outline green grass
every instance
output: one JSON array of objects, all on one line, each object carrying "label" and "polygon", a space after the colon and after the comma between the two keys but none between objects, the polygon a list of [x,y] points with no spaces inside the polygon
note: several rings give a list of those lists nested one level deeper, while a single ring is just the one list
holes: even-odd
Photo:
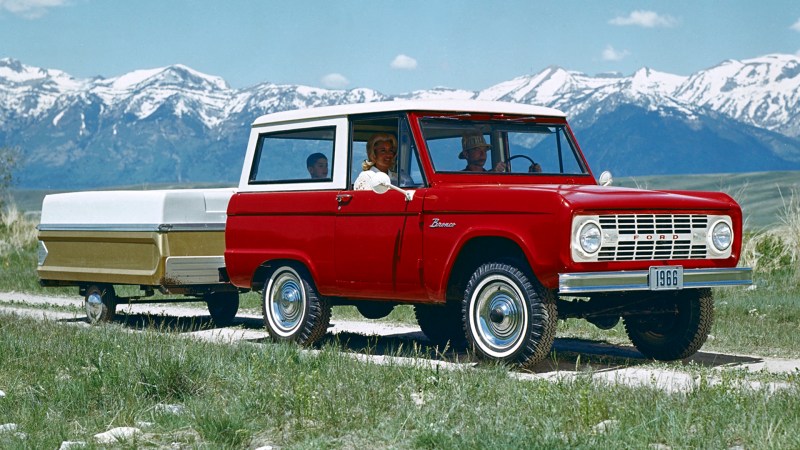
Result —
[{"label": "green grass", "polygon": [[[351,359],[335,341],[325,345],[318,354],[304,352],[294,346],[265,343],[226,345],[180,339],[168,333],[147,332],[132,334],[119,326],[77,327],[0,315],[0,387],[8,396],[0,400],[0,423],[15,423],[28,437],[23,440],[11,434],[0,434],[0,448],[56,448],[65,440],[91,441],[93,435],[117,426],[136,426],[140,422],[152,422],[135,441],[119,446],[125,448],[170,446],[174,441],[187,448],[253,448],[264,445],[292,448],[643,448],[661,443],[674,448],[797,448],[800,444],[800,410],[796,400],[800,383],[796,374],[783,377],[794,388],[768,395],[735,387],[744,374],[728,374],[719,385],[703,384],[689,394],[668,394],[657,390],[601,385],[581,377],[573,381],[520,381],[509,377],[507,368],[489,365],[479,369],[449,371],[393,365],[380,366]],[[592,429],[604,420],[616,420],[616,426],[604,434]],[[182,405],[184,414],[166,414],[158,405]],[[713,376],[709,369],[695,368],[700,380]]]}]

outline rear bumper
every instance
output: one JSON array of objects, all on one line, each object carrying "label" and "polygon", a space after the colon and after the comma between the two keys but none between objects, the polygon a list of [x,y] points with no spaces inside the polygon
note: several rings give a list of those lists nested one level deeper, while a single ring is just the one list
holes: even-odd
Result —
[{"label": "rear bumper", "polygon": [[[648,270],[636,271],[569,273],[559,274],[559,294],[577,294],[602,292],[649,290]],[[752,268],[712,268],[710,269],[683,269],[684,276],[683,289],[733,286],[752,285]]]}]

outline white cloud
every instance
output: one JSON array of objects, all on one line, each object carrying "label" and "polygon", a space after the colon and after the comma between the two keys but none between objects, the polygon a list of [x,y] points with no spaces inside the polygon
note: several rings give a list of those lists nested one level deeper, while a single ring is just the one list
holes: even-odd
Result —
[{"label": "white cloud", "polygon": [[345,88],[350,82],[346,77],[341,74],[337,73],[331,73],[322,77],[321,81],[324,86],[328,88],[337,89]]},{"label": "white cloud", "polygon": [[602,51],[602,59],[605,61],[619,61],[623,59],[630,54],[628,50],[621,50],[621,51],[614,49],[610,44]]},{"label": "white cloud", "polygon": [[646,28],[665,27],[672,27],[677,25],[677,20],[671,16],[667,15],[661,15],[653,11],[637,10],[632,12],[626,17],[616,17],[608,22],[613,25],[624,26],[632,25]]},{"label": "white cloud", "polygon": [[800,18],[798,18],[798,19],[790,28],[793,30],[800,32]]},{"label": "white cloud", "polygon": [[417,66],[417,60],[404,54],[398,54],[390,64],[391,68],[395,69],[406,70],[414,70]]},{"label": "white cloud", "polygon": [[0,0],[0,10],[4,10],[16,15],[31,19],[39,18],[45,14],[49,8],[57,7],[65,5],[68,0]]}]

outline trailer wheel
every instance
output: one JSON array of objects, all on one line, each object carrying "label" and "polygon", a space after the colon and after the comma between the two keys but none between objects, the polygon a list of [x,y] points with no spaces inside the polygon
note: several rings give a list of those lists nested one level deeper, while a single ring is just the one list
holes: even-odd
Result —
[{"label": "trailer wheel", "polygon": [[499,263],[486,263],[477,268],[468,282],[463,302],[463,318],[465,325],[467,339],[478,356],[492,360],[517,364],[523,367],[531,367],[543,359],[550,353],[556,332],[557,318],[556,304],[552,296],[536,280],[520,270],[521,264],[513,262],[511,264]]},{"label": "trailer wheel", "polygon": [[237,314],[239,306],[239,297],[238,292],[213,292],[205,295],[204,298],[206,302],[212,319],[217,326],[224,327],[231,325]]},{"label": "trailer wheel", "polygon": [[98,284],[100,285],[90,285],[85,292],[85,299],[84,304],[87,320],[90,324],[94,324],[102,322],[110,322],[114,319],[117,303],[117,299],[114,289],[112,285]]},{"label": "trailer wheel", "polygon": [[273,340],[294,342],[307,346],[312,345],[326,333],[330,320],[331,308],[327,299],[317,294],[316,288],[310,275],[305,268],[288,266],[280,266],[272,273],[267,281],[263,299],[263,307],[265,327]]}]

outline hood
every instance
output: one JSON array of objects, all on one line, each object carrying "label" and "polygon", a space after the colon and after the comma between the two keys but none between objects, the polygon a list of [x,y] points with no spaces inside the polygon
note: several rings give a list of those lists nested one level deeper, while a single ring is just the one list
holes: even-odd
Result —
[{"label": "hood", "polygon": [[724,210],[740,207],[729,195],[719,192],[689,191],[659,191],[617,187],[587,186],[559,186],[555,189],[561,197],[576,210],[604,210],[608,209],[643,210]]},{"label": "hood", "polygon": [[677,211],[726,211],[740,207],[729,195],[718,192],[686,191],[658,191],[617,187],[605,187],[594,185],[510,185],[471,184],[467,185],[450,185],[442,189],[433,189],[426,195],[425,209],[432,210],[439,209],[457,211],[528,213],[532,212],[548,214],[566,207],[574,212],[583,211],[609,212],[614,211],[626,212],[670,210]]}]

